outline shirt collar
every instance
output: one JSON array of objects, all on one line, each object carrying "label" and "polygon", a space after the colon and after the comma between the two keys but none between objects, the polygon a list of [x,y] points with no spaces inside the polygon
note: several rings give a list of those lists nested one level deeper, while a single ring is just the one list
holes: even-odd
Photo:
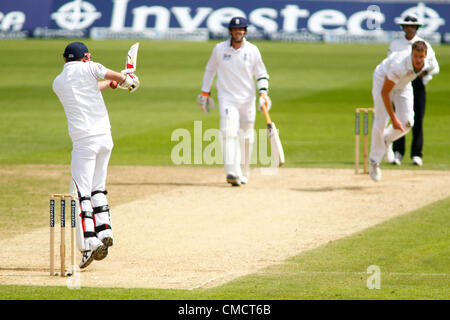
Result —
[{"label": "shirt collar", "polygon": [[408,40],[405,38],[411,45],[415,42],[421,40],[423,40],[419,37],[418,37],[417,33],[411,40]]},{"label": "shirt collar", "polygon": [[85,63],[82,61],[69,61],[65,63],[64,66],[73,65],[71,64]]},{"label": "shirt collar", "polygon": [[[245,37],[244,36],[241,47],[238,49],[238,50],[244,47],[247,41]],[[234,48],[232,46],[232,41],[230,36],[229,41],[229,48],[234,50]]]}]

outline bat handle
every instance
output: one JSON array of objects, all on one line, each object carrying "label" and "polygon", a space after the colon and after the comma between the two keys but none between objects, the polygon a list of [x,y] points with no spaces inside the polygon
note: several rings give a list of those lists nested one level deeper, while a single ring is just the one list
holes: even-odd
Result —
[{"label": "bat handle", "polygon": [[272,123],[271,119],[270,118],[269,114],[267,110],[267,104],[265,104],[261,106],[261,110],[263,111],[264,116],[266,120],[266,122],[268,125]]}]

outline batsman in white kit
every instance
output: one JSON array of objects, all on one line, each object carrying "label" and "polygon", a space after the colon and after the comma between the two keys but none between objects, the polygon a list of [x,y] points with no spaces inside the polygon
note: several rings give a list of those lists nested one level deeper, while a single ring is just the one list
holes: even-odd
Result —
[{"label": "batsman in white kit", "polygon": [[248,183],[251,156],[254,140],[255,107],[256,97],[255,78],[259,92],[259,108],[266,104],[268,111],[271,106],[271,101],[268,95],[269,77],[258,48],[246,40],[245,36],[247,31],[248,23],[244,17],[233,17],[229,23],[228,27],[230,34],[229,39],[216,45],[207,64],[203,79],[201,93],[197,99],[199,106],[205,113],[209,113],[210,108],[214,107],[214,101],[210,95],[211,85],[217,72],[217,85],[220,119],[220,127],[224,165],[226,173],[226,179],[233,187]]},{"label": "batsman in white kit", "polygon": [[[369,172],[371,179],[378,182],[381,178],[380,164],[384,156],[386,160],[390,162],[394,157],[391,144],[394,141],[405,135],[411,128],[414,124],[413,93],[411,82],[419,76],[436,67],[430,64],[432,60],[427,60],[427,44],[423,41],[417,41],[412,45],[412,49],[392,53],[377,66],[373,74],[373,85],[372,92],[375,110],[375,116],[373,124],[371,146],[369,158]],[[392,124],[386,127],[390,119]],[[395,111],[394,113],[393,104],[395,105]]]},{"label": "batsman in white kit", "polygon": [[100,64],[90,60],[90,54],[85,44],[78,42],[71,42],[65,49],[63,55],[65,62],[63,70],[55,79],[53,83],[53,89],[63,106],[68,122],[68,129],[73,145],[71,165],[72,180],[70,193],[78,196],[79,214],[76,221],[77,233],[77,246],[83,254],[79,267],[84,269],[94,260],[102,260],[108,255],[108,247],[113,246],[113,236],[111,225],[110,210],[106,196],[107,192],[105,188],[107,173],[107,169],[113,146],[109,117],[101,91],[111,88],[118,88],[134,91],[139,87],[139,79],[134,73],[134,68],[126,69],[119,73],[109,69]]}]

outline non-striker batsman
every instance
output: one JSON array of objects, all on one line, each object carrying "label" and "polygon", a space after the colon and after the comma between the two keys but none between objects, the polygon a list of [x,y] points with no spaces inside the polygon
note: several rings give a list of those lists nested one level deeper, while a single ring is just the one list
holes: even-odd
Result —
[{"label": "non-striker batsman", "polygon": [[204,113],[209,113],[209,108],[214,106],[214,102],[210,95],[211,85],[217,72],[217,87],[220,117],[220,129],[222,137],[222,143],[223,157],[226,174],[226,180],[234,186],[247,183],[249,176],[251,155],[254,139],[255,105],[256,97],[255,78],[259,92],[259,110],[262,105],[267,104],[267,109],[271,108],[271,101],[268,95],[269,83],[269,78],[259,50],[255,45],[247,41],[245,37],[248,25],[246,18],[242,17],[233,17],[229,23],[228,27],[230,35],[229,39],[216,45],[207,64],[203,79],[202,89],[197,101]]},{"label": "non-striker batsman", "polygon": [[110,88],[114,89],[117,87],[128,90],[131,86],[135,90],[140,86],[137,76],[127,70],[123,70],[121,73],[108,69],[101,64],[90,60],[90,54],[86,45],[80,42],[73,42],[66,46],[63,55],[65,63],[62,71],[55,79],[53,83],[53,89],[63,106],[67,118],[69,134],[72,140],[73,145],[71,167],[73,192],[77,194],[81,213],[77,220],[77,230],[82,229],[81,235],[82,239],[78,242],[79,249],[84,253],[79,266],[84,269],[94,260],[102,260],[108,255],[108,247],[113,245],[113,236],[111,226],[110,213],[105,188],[108,165],[113,146],[109,117],[101,91]]}]

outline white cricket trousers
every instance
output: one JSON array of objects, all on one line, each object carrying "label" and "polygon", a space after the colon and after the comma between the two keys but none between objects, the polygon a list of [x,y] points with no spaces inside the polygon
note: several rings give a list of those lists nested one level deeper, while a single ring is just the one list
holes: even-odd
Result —
[{"label": "white cricket trousers", "polygon": [[373,82],[372,94],[374,103],[375,112],[372,130],[371,141],[371,146],[369,158],[377,163],[381,162],[386,151],[385,141],[387,141],[387,145],[405,135],[411,128],[414,122],[413,99],[413,92],[411,84],[408,84],[404,89],[393,91],[391,91],[390,96],[391,100],[395,107],[395,112],[397,117],[404,127],[405,131],[395,130],[391,124],[386,128],[390,118],[387,112],[381,95],[381,91],[384,84],[384,78],[382,81],[374,77]]},{"label": "white cricket trousers", "polygon": [[76,184],[77,190],[81,196],[86,196],[90,197],[92,191],[101,190],[105,190],[105,187],[107,175],[107,169],[113,147],[113,142],[111,134],[106,134],[102,135],[94,136],[73,141],[73,145],[71,166],[72,178]]},{"label": "white cricket trousers", "polygon": [[251,156],[254,140],[254,123],[256,114],[255,111],[255,98],[247,102],[239,103],[224,99],[219,100],[220,126],[220,130],[222,137],[222,148],[224,165],[226,174],[234,174],[240,177],[244,176],[248,178],[249,176]]},{"label": "white cricket trousers", "polygon": [[[87,212],[93,212],[93,208],[108,205],[106,194],[100,193],[91,196],[92,191],[104,191],[106,183],[108,165],[113,147],[113,141],[110,133],[102,135],[92,136],[73,141],[71,168],[73,183],[71,183],[71,189],[75,187],[76,190],[71,190],[81,197],[92,197],[91,200],[83,200],[80,204],[80,210]],[[108,212],[95,215],[95,221],[92,219],[82,219],[81,215],[77,216],[77,245],[80,251],[90,250],[92,238],[84,238],[83,232],[95,232],[95,225],[110,224],[110,218]]]}]

